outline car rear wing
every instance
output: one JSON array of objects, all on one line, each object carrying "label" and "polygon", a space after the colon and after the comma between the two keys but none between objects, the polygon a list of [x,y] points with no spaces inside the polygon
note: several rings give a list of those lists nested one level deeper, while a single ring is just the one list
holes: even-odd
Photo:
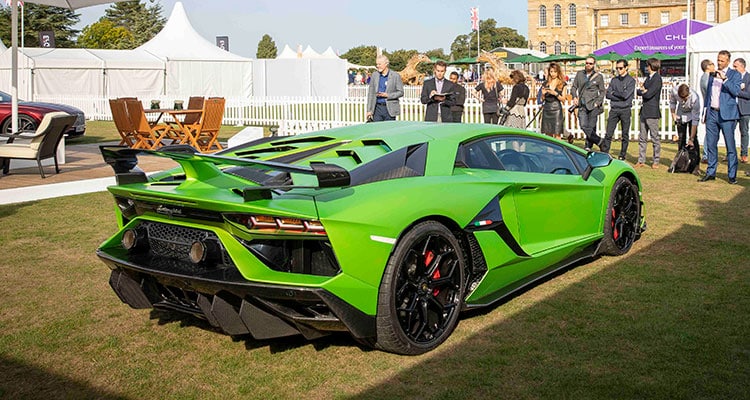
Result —
[{"label": "car rear wing", "polygon": [[[197,153],[193,147],[186,145],[165,146],[158,150],[132,149],[126,146],[113,146],[101,145],[100,150],[105,162],[112,167],[116,175],[117,185],[148,182],[146,175],[141,169],[137,167],[139,155],[151,155],[169,158],[179,163],[187,178],[200,179],[199,175],[209,173],[222,173],[216,166],[225,165],[252,167],[262,167],[263,169],[317,176],[319,188],[349,186],[351,181],[349,171],[337,165],[324,163],[312,163],[308,166],[302,166],[269,161]],[[211,166],[207,171],[206,166]]]}]

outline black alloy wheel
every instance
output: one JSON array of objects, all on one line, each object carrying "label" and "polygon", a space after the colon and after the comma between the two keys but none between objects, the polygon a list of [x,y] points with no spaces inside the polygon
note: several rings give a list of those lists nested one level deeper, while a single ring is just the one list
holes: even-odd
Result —
[{"label": "black alloy wheel", "polygon": [[377,324],[377,345],[384,350],[400,354],[414,355],[424,353],[435,348],[447,339],[456,327],[463,300],[464,286],[464,268],[465,264],[463,252],[458,241],[448,228],[432,220],[417,225],[402,237],[388,263],[379,294]]},{"label": "black alloy wheel", "polygon": [[627,253],[630,249],[640,233],[640,218],[641,210],[638,189],[634,183],[625,177],[619,177],[614,186],[611,194],[604,227],[604,237],[601,252],[608,255],[621,255]]}]

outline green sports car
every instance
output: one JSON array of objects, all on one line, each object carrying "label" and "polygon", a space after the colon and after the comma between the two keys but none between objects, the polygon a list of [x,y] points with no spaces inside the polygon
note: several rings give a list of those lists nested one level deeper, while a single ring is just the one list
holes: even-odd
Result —
[{"label": "green sports car", "polygon": [[[158,308],[199,316],[230,335],[249,335],[260,340],[301,334],[310,340],[335,331],[348,331],[356,340],[389,352],[412,355],[427,352],[444,342],[457,325],[460,311],[490,305],[556,270],[598,255],[626,254],[645,228],[640,179],[630,166],[603,153],[592,152],[534,133],[494,125],[382,122],[341,128],[288,137],[268,137],[212,155],[196,154],[190,146],[172,146],[154,152],[102,145],[102,155],[115,171],[118,184],[109,188],[114,197],[120,230],[97,250],[98,255],[111,269],[110,285],[121,300],[134,308]],[[181,167],[147,176],[135,166],[142,153],[174,159]]]}]

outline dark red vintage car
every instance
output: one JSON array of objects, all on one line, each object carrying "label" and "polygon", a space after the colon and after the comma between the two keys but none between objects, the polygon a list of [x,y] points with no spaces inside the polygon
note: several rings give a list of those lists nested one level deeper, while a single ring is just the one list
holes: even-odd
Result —
[{"label": "dark red vintage car", "polygon": [[[19,101],[19,131],[35,131],[45,114],[55,111],[63,111],[77,117],[75,122],[65,134],[69,137],[82,136],[85,132],[85,117],[83,111],[75,107],[61,104],[37,102],[29,102]],[[0,132],[5,132],[7,133],[11,131],[11,96],[4,92],[0,91]]]}]

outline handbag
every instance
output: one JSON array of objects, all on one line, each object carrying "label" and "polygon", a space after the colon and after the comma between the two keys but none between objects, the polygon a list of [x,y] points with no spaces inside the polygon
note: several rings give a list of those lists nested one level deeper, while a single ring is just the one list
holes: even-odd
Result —
[{"label": "handbag", "polygon": [[687,147],[683,147],[683,148],[679,150],[668,170],[668,172],[673,173],[677,172],[680,173],[686,173],[690,172],[690,163],[691,165],[690,155]]},{"label": "handbag", "polygon": [[498,105],[498,109],[497,113],[498,117],[498,124],[502,125],[506,122],[508,118],[510,113],[510,109],[508,107],[504,105],[499,103]]}]

